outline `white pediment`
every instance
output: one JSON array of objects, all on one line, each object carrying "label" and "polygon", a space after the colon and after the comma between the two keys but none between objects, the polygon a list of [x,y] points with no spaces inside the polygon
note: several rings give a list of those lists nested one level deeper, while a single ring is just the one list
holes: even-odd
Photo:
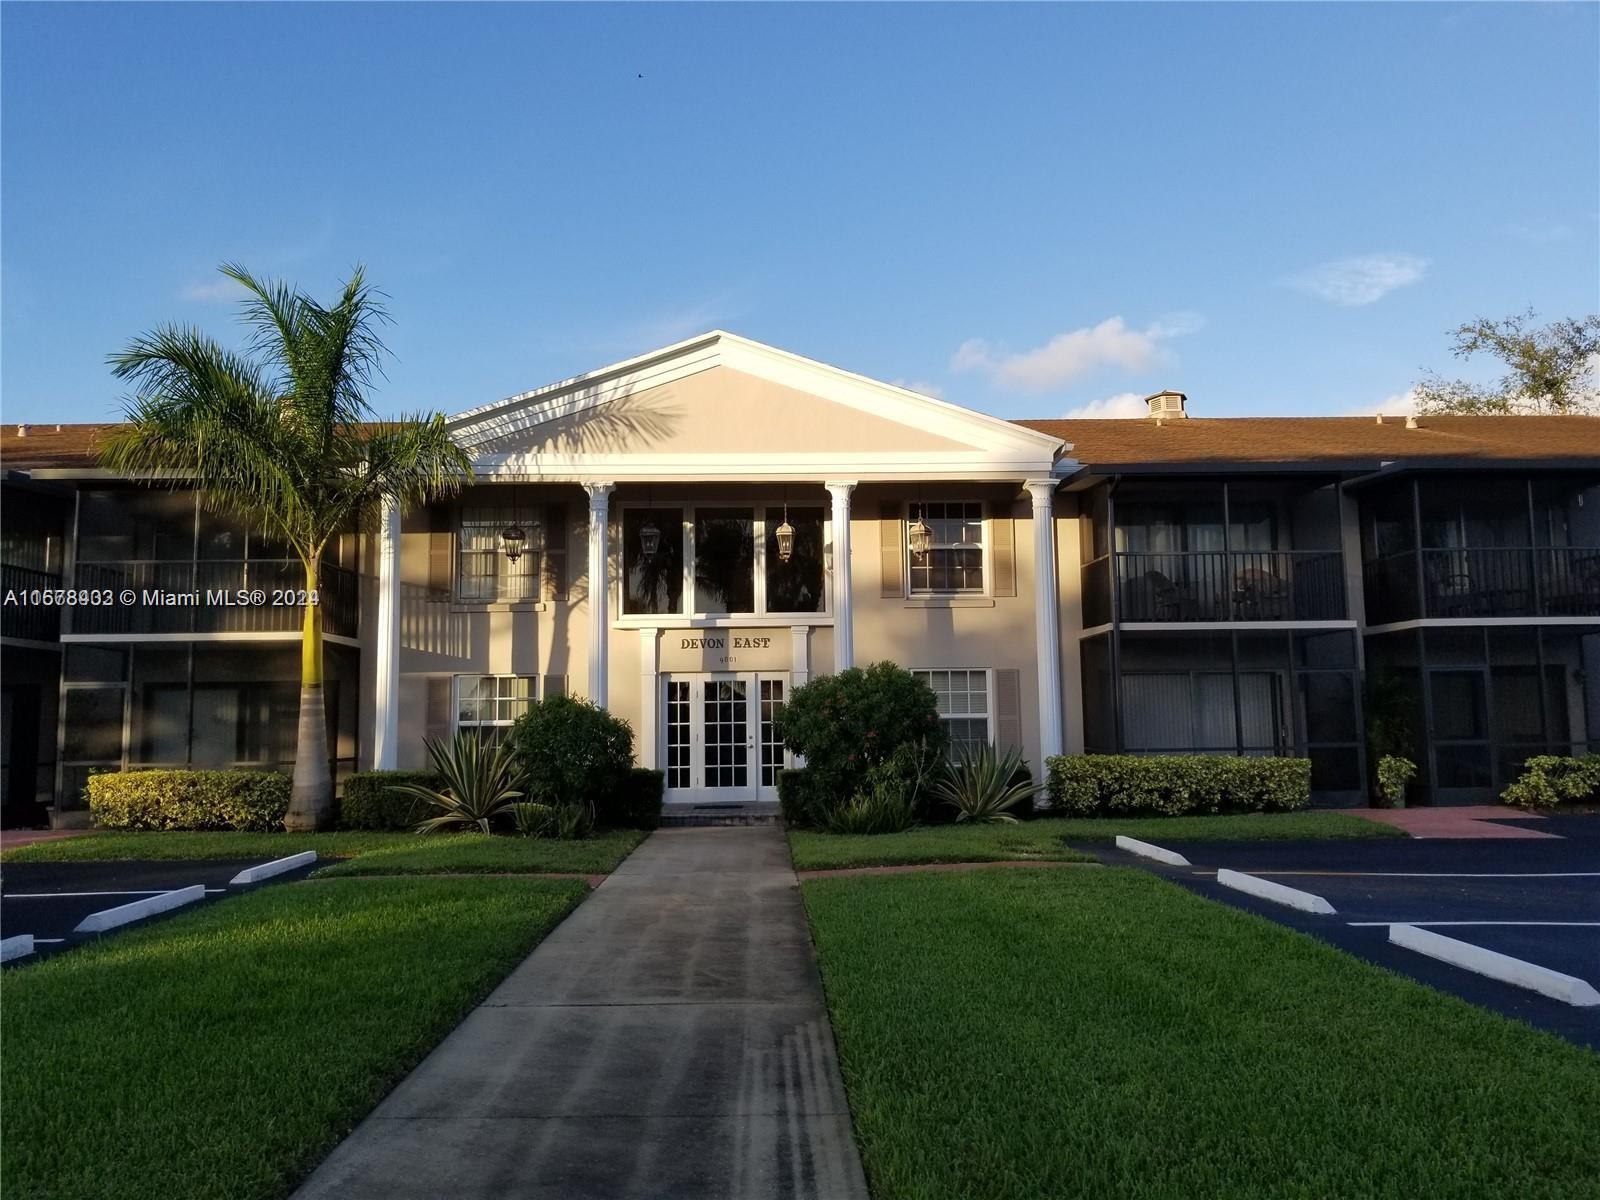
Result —
[{"label": "white pediment", "polygon": [[814,479],[829,476],[856,478],[1011,478],[1048,475],[1062,448],[1061,440],[971,410],[719,331],[709,334],[453,417],[449,424],[457,441],[471,450],[480,475],[538,478]]}]

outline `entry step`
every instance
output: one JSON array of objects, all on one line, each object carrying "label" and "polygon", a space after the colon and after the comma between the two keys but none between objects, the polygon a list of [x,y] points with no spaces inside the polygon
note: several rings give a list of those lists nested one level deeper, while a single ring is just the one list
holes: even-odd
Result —
[{"label": "entry step", "polygon": [[779,805],[775,802],[754,802],[741,804],[667,804],[663,806],[661,822],[663,827],[704,826],[742,826],[776,824],[780,822]]}]

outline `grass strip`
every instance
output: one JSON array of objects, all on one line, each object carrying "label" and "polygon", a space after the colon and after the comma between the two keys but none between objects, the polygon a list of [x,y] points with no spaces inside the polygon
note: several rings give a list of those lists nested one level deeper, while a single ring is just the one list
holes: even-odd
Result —
[{"label": "grass strip", "polygon": [[838,878],[803,883],[859,1142],[876,1200],[1036,1200],[1041,1196],[1259,1200],[1593,1197],[1600,1163],[1591,1114],[1600,1111],[1600,1057],[1138,871],[1110,868],[1092,872],[1030,870]]},{"label": "grass strip", "polygon": [[262,1200],[283,1195],[581,899],[582,882],[531,879],[393,880],[284,885],[233,898],[6,974],[0,1088],[6,1120],[4,1171],[7,1194],[46,1200]]},{"label": "grass strip", "polygon": [[432,871],[536,872],[545,871],[608,873],[647,836],[643,831],[616,829],[582,841],[558,841],[465,833],[421,835],[403,832],[338,831],[306,834],[280,833],[144,831],[102,831],[71,838],[39,842],[5,851],[0,860],[7,862],[150,861],[198,859],[274,859],[313,849],[322,859],[353,859],[380,854],[391,867],[351,873],[424,873]]},{"label": "grass strip", "polygon": [[1070,849],[1065,842],[1109,840],[1120,834],[1145,840],[1253,840],[1369,838],[1405,837],[1402,832],[1386,825],[1334,812],[1301,812],[1297,813],[1126,819],[1049,818],[1010,824],[924,826],[899,834],[839,835],[792,830],[788,837],[797,870],[833,869],[842,867],[1039,859],[1061,861],[1086,861],[1093,857]]}]

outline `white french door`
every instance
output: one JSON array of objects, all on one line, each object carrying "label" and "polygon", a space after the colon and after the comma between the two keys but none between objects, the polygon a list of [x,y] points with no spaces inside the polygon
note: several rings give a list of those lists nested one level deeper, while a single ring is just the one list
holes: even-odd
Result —
[{"label": "white french door", "polygon": [[776,799],[777,771],[787,763],[775,720],[786,696],[787,678],[782,675],[743,673],[718,673],[702,675],[667,676],[663,682],[663,768],[666,778],[666,800],[670,803],[739,803]]}]

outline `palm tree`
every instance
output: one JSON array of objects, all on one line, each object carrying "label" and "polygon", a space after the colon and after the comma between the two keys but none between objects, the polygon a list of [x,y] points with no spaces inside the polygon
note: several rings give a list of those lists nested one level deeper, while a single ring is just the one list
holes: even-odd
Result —
[{"label": "palm tree", "polygon": [[[324,549],[343,531],[374,527],[380,499],[391,495],[402,509],[452,493],[472,477],[469,457],[450,439],[442,415],[414,416],[375,424],[366,396],[386,351],[375,330],[388,316],[359,266],[329,308],[280,282],[259,281],[241,266],[225,263],[219,270],[243,288],[242,318],[252,332],[244,353],[230,352],[196,329],[168,325],[135,339],[108,360],[114,374],[138,389],[124,407],[127,424],[105,441],[100,459],[110,469],[155,485],[198,487],[205,507],[278,537],[292,547],[304,566],[307,591],[316,591]],[[331,811],[332,790],[323,689],[323,640],[319,605],[307,604],[303,620],[300,712],[291,804],[284,822],[291,831],[324,826]]]}]

